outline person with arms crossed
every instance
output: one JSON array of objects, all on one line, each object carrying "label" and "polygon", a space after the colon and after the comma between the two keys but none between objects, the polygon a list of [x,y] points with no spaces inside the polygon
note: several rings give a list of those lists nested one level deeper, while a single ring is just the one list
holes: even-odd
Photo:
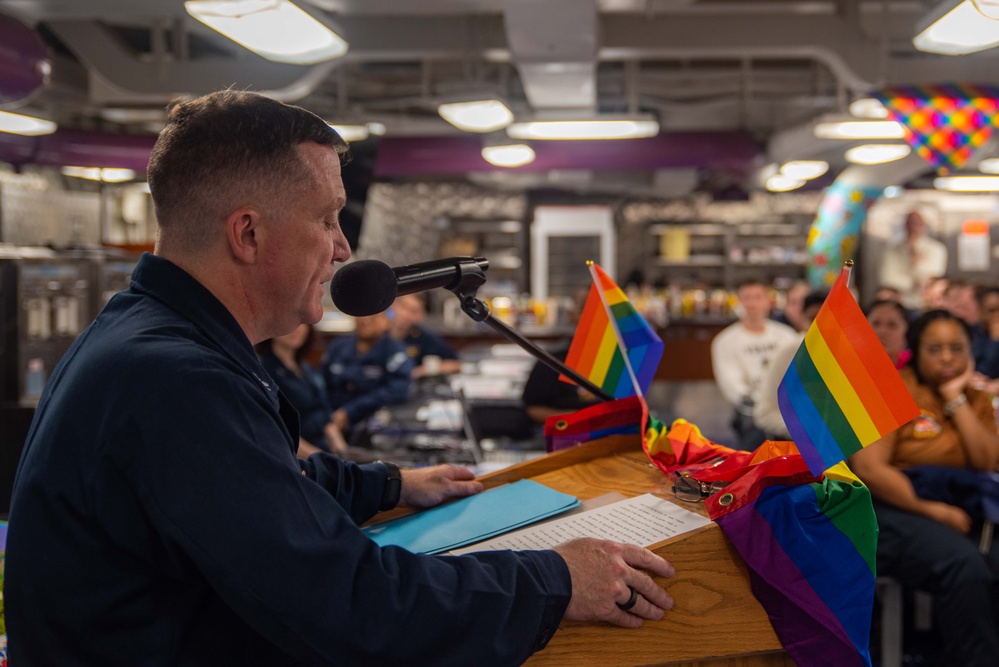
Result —
[{"label": "person with arms crossed", "polygon": [[549,551],[502,551],[447,558],[413,554],[397,547],[378,548],[357,527],[377,512],[395,506],[428,507],[482,490],[468,471],[448,465],[401,471],[387,463],[358,465],[321,452],[298,460],[298,418],[254,354],[253,345],[322,318],[322,296],[335,266],[351,255],[337,218],[346,201],[340,174],[346,144],[322,119],[304,110],[249,93],[226,91],[174,105],[152,152],[148,175],[160,231],[155,253],[142,256],[128,290],[118,294],[64,356],[47,383],[17,471],[7,541],[5,598],[10,661],[16,665],[232,665],[236,664],[385,665],[519,664],[548,642],[561,620],[605,621],[630,628],[663,616],[673,600],[652,578],[673,576],[673,566],[644,548],[591,539],[575,540]]},{"label": "person with arms crossed", "polygon": [[711,356],[713,373],[719,389],[734,411],[732,426],[739,440],[738,449],[753,450],[766,439],[766,433],[753,420],[754,405],[760,401],[760,390],[763,379],[767,374],[773,357],[780,348],[799,340],[793,328],[769,319],[771,303],[767,293],[767,286],[759,278],[745,279],[736,289],[741,311],[740,320],[723,329],[711,342]]},{"label": "person with arms crossed", "polygon": [[948,251],[943,243],[927,235],[928,225],[922,212],[914,210],[908,213],[904,222],[904,237],[898,240],[887,248],[880,264],[879,277],[879,285],[897,288],[901,296],[902,302],[907,308],[918,311],[931,306],[924,302],[923,288],[926,283],[946,274],[948,262]]}]

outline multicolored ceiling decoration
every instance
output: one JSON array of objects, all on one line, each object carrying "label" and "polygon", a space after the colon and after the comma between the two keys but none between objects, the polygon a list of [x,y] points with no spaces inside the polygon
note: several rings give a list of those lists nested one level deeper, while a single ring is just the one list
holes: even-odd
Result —
[{"label": "multicolored ceiling decoration", "polygon": [[888,87],[874,93],[888,110],[890,118],[903,126],[906,140],[921,157],[940,173],[945,174],[961,168],[976,150],[992,136],[999,112],[999,87],[966,84],[930,85]]}]

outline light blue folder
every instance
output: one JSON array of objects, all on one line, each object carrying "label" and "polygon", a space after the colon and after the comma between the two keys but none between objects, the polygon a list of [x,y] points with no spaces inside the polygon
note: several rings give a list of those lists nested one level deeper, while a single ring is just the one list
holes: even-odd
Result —
[{"label": "light blue folder", "polygon": [[396,545],[416,553],[439,553],[477,542],[560,513],[579,505],[579,501],[574,497],[554,490],[530,480],[521,480],[511,484],[494,488],[449,504],[364,529],[365,533],[380,546]]}]

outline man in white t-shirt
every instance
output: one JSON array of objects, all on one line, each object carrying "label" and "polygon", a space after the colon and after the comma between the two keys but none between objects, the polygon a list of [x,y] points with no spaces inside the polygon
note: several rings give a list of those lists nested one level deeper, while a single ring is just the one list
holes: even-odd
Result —
[{"label": "man in white t-shirt", "polygon": [[735,410],[732,424],[743,450],[753,450],[766,439],[765,433],[753,422],[753,406],[759,399],[760,386],[776,351],[797,338],[795,330],[788,326],[769,319],[771,304],[768,294],[768,286],[757,278],[740,282],[737,293],[742,312],[740,320],[721,331],[712,342],[711,351],[714,377],[722,393]]},{"label": "man in white t-shirt", "polygon": [[895,288],[902,294],[902,302],[908,309],[922,310],[925,306],[921,293],[924,284],[932,278],[943,277],[946,273],[948,261],[948,252],[944,243],[926,236],[927,224],[922,214],[916,210],[907,215],[905,222],[905,238],[889,247],[884,254],[880,267],[879,284]]}]

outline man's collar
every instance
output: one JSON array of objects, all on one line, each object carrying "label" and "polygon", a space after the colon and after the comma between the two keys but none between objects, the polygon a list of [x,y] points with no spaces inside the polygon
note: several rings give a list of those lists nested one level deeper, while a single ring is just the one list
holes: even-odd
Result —
[{"label": "man's collar", "polygon": [[221,350],[252,372],[260,367],[251,343],[233,315],[206,287],[185,271],[167,259],[144,252],[132,275],[131,290],[152,296],[189,320],[215,342]]}]

